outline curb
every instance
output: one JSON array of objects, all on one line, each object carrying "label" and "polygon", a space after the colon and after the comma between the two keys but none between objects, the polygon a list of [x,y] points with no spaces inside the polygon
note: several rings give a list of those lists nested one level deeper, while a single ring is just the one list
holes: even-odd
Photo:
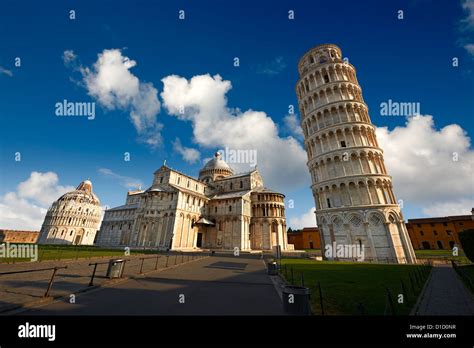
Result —
[{"label": "curb", "polygon": [[[283,288],[282,284],[285,284],[280,274],[276,275],[271,275],[267,274],[271,281],[281,301],[282,301],[283,297],[282,292],[282,288]],[[266,271],[267,269],[267,264],[265,260],[266,259],[261,259],[262,262],[265,268]]]},{"label": "curb", "polygon": [[283,300],[283,289],[287,284],[284,280],[280,274],[274,276],[270,276],[270,278],[279,296],[280,300],[284,301]]},{"label": "curb", "polygon": [[[279,297],[281,302],[283,303],[283,291],[284,287],[288,285],[288,282],[286,282],[282,274],[279,272],[278,274],[273,276],[269,275],[270,278]],[[310,304],[310,312],[309,316],[311,316],[315,315]],[[282,315],[291,315],[286,313]],[[264,261],[264,263],[266,267],[266,263]]]}]

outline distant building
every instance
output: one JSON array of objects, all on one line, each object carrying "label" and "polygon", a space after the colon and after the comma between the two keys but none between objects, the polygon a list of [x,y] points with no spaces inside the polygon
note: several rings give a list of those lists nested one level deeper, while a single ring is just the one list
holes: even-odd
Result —
[{"label": "distant building", "polygon": [[293,244],[295,250],[320,249],[321,249],[320,236],[320,230],[316,227],[305,227],[305,228],[287,233],[288,237],[288,244]]},{"label": "distant building", "polygon": [[36,243],[39,235],[39,231],[34,231],[14,230],[0,229],[0,243]]},{"label": "distant building", "polygon": [[62,244],[85,245],[90,245],[94,244],[96,234],[99,229],[102,215],[102,210],[99,200],[92,190],[92,183],[88,180],[80,183],[76,190],[67,193],[62,196],[52,204],[47,213],[40,232],[39,244]]},{"label": "distant building", "polygon": [[286,224],[284,204],[284,195],[266,188],[259,172],[255,169],[245,173],[235,174],[232,168],[217,153],[200,171],[197,179],[163,165],[154,174],[153,184],[147,190],[129,192],[124,205],[106,210],[97,241],[98,245],[111,246],[149,247],[163,249],[194,249],[198,248],[254,250],[270,250],[279,244],[284,251],[289,248],[286,237]]},{"label": "distant building", "polygon": [[459,239],[459,232],[468,229],[474,229],[474,223],[473,214],[469,215],[452,216],[429,218],[413,219],[409,219],[406,225],[413,247],[417,250],[421,249],[426,250],[450,250],[456,245],[462,248]]}]

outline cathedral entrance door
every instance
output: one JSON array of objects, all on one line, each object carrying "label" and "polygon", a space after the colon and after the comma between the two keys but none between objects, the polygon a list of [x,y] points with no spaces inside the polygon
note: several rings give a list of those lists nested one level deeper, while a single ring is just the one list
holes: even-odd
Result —
[{"label": "cathedral entrance door", "polygon": [[196,246],[198,247],[202,247],[202,237],[203,237],[202,233],[198,233],[197,236],[197,241]]}]

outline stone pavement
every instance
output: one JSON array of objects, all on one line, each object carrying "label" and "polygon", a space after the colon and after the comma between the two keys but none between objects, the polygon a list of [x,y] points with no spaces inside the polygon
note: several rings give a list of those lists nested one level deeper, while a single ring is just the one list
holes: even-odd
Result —
[{"label": "stone pavement", "polygon": [[[94,266],[89,266],[89,263],[99,262],[106,263],[113,258],[118,258],[109,256],[86,259],[36,262],[30,263],[0,264],[0,273],[25,270],[42,269],[58,266],[65,266],[69,268],[58,270],[50,293],[51,298],[43,298],[52,275],[52,270],[6,275],[0,275],[0,315],[16,308],[29,306],[39,302],[50,302],[55,298],[66,296],[89,289],[89,284]],[[139,274],[142,262],[140,258],[145,257],[142,272],[154,271],[156,264],[156,255],[134,255],[125,257],[127,260],[124,271],[124,277],[127,278]],[[166,262],[167,256],[162,254],[158,260],[158,269],[164,269],[167,265],[172,268],[175,264],[186,263],[193,255],[189,253],[171,254]],[[103,286],[109,283],[114,283],[118,280],[111,280],[105,277],[108,264],[98,264],[94,281],[94,286]],[[207,256],[203,254],[198,257]]]},{"label": "stone pavement", "polygon": [[25,315],[283,315],[281,300],[270,278],[267,274],[264,262],[259,258],[248,256],[215,255],[190,262],[177,267],[156,272],[152,272],[142,277],[138,277],[113,285],[82,293],[76,295],[76,303],[72,304],[64,300],[32,309],[20,314]]},{"label": "stone pavement", "polygon": [[422,316],[437,315],[452,315],[456,316],[463,315],[474,315],[474,300],[473,296],[463,283],[450,264],[435,264],[432,270],[430,277],[422,295],[418,308],[415,309],[414,315]]}]

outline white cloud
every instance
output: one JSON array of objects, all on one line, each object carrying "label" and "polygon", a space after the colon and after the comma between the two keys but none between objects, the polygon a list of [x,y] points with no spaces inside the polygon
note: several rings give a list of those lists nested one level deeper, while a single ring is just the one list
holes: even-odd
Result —
[{"label": "white cloud", "polygon": [[13,75],[12,71],[0,66],[0,74],[2,74],[12,77]]},{"label": "white cloud", "polygon": [[[460,3],[467,16],[461,20],[461,31],[468,32],[474,30],[474,0],[465,0]],[[474,43],[470,42],[465,42],[471,39],[469,37],[463,37],[459,42],[464,43],[463,46],[470,55],[474,57]]]},{"label": "white cloud", "polygon": [[467,12],[467,16],[466,17],[462,19],[462,21],[466,27],[467,28],[474,29],[474,0],[465,0],[463,1],[462,2],[462,6],[463,10]]},{"label": "white cloud", "polygon": [[474,152],[470,147],[470,139],[465,131],[459,125],[450,124],[437,131],[432,116],[419,115],[408,119],[405,127],[397,127],[391,131],[384,127],[377,128],[376,132],[379,143],[384,152],[384,158],[388,172],[392,176],[397,198],[421,207],[423,212],[430,216],[435,216],[444,211],[452,215],[464,214],[471,210],[474,194],[474,178],[473,174]]},{"label": "white cloud", "polygon": [[32,172],[27,180],[19,184],[17,190],[19,197],[35,201],[36,202],[43,206],[48,206],[55,200],[65,193],[75,189],[73,186],[63,186],[58,184],[59,179],[56,173],[52,172],[40,173],[42,172]]},{"label": "white cloud", "polygon": [[133,189],[144,186],[142,180],[131,177],[121,175],[114,172],[110,169],[106,168],[101,168],[97,170],[100,174],[106,177],[110,178],[119,182],[119,184],[126,188]]},{"label": "white cloud", "polygon": [[67,65],[76,60],[77,57],[73,51],[74,50],[65,50],[63,53],[62,57],[64,64],[66,64]]},{"label": "white cloud", "polygon": [[429,216],[433,216],[437,217],[442,216],[465,215],[470,215],[472,207],[474,207],[474,199],[460,199],[455,202],[447,202],[435,203],[423,209],[423,213]]},{"label": "white cloud", "polygon": [[300,125],[300,123],[299,119],[296,114],[289,114],[284,117],[284,123],[287,130],[294,136],[298,138],[303,138],[303,131]]},{"label": "white cloud", "polygon": [[[134,75],[129,71],[138,63],[121,54],[123,53],[118,49],[105,49],[102,53],[98,54],[98,59],[94,64],[92,68],[84,67],[80,67],[79,70],[82,74],[83,78],[83,82],[88,91],[89,95],[98,101],[100,105],[110,110],[116,109],[129,112],[131,120],[139,136],[140,141],[144,142],[153,148],[159,146],[162,142],[161,132],[163,125],[157,121],[157,115],[160,110],[160,103],[157,96],[158,92],[152,83],[142,82]],[[71,55],[65,52],[64,56]]]},{"label": "white cloud", "polygon": [[0,197],[0,218],[1,228],[20,230],[32,230],[39,231],[47,210],[47,208],[39,206],[25,199],[20,198],[16,192],[9,192]]},{"label": "white cloud", "polygon": [[314,211],[315,211],[315,207],[312,207],[306,212],[299,216],[289,218],[288,221],[288,227],[290,227],[294,230],[297,229],[301,229],[305,227],[316,227],[316,219]]},{"label": "white cloud", "polygon": [[469,54],[474,56],[474,44],[467,44],[465,45],[464,46],[464,47],[467,51]]},{"label": "white cloud", "polygon": [[[231,89],[231,82],[223,80],[219,75],[211,76],[207,74],[193,77],[189,80],[175,75],[168,76],[162,79],[164,86],[161,96],[163,100],[163,104],[169,114],[176,116],[180,119],[190,121],[193,127],[194,141],[200,146],[211,149],[218,149],[228,147],[229,149],[257,151],[258,167],[264,178],[267,186],[277,190],[286,190],[310,184],[309,176],[306,164],[306,153],[298,141],[292,136],[283,138],[278,135],[278,128],[274,122],[265,112],[250,110],[243,112],[238,109],[230,109],[227,105],[226,93]],[[249,164],[231,164],[235,170],[249,170]]]},{"label": "white cloud", "polygon": [[32,172],[27,180],[20,183],[17,188],[16,192],[9,192],[0,197],[0,214],[1,228],[31,230],[39,230],[44,219],[48,207],[63,194],[69,191],[74,190],[74,186],[63,186],[58,184],[59,180],[57,174],[53,172],[39,173],[41,172]]},{"label": "white cloud", "polygon": [[264,74],[266,75],[273,76],[278,74],[283,71],[286,67],[286,63],[284,61],[283,57],[279,56],[270,62],[268,62],[262,66],[258,68],[257,72],[260,74]]},{"label": "white cloud", "polygon": [[173,143],[173,148],[175,152],[179,153],[186,162],[190,164],[196,163],[200,158],[200,153],[197,149],[185,147],[181,144],[180,138],[176,138],[174,142]]}]

